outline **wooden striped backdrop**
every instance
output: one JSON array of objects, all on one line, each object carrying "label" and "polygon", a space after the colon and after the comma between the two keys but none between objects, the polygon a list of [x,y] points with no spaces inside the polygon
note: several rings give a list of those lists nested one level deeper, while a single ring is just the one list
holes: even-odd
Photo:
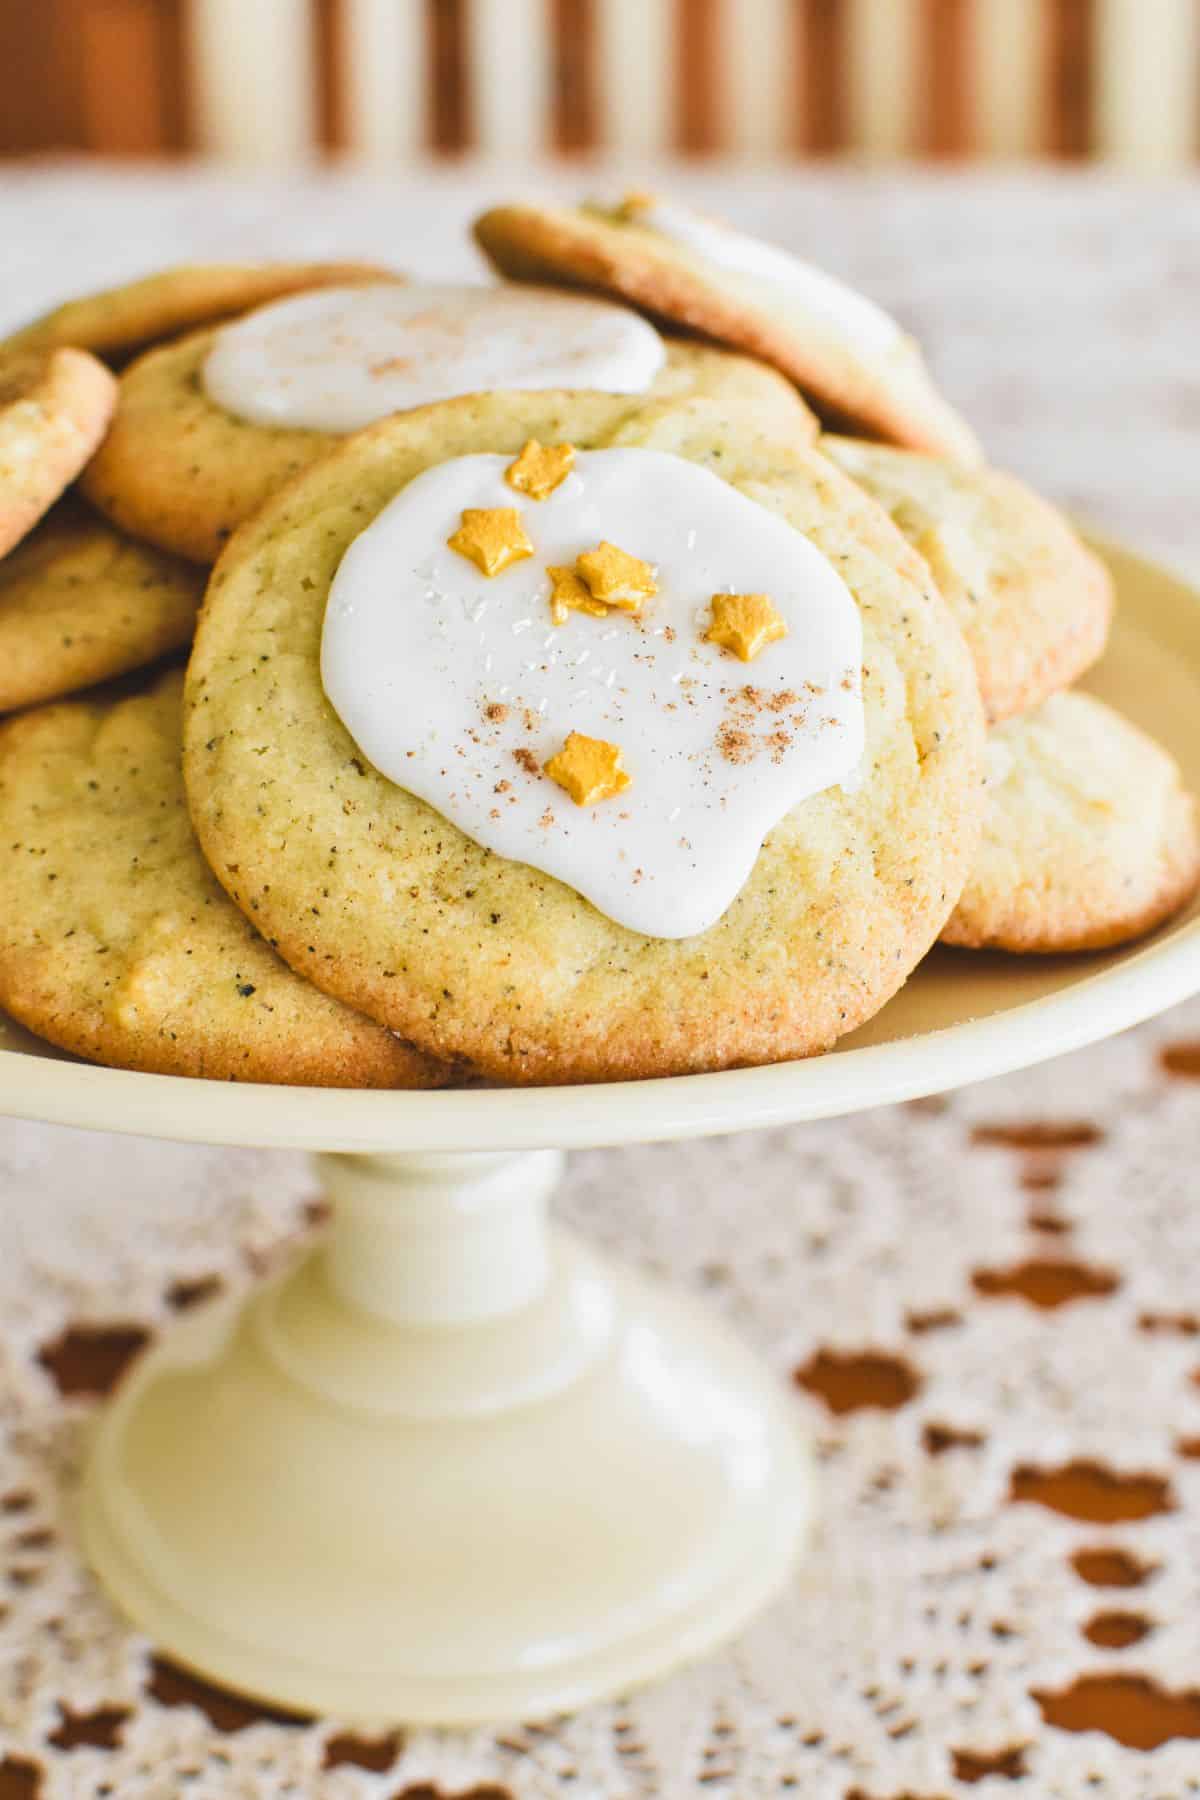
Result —
[{"label": "wooden striped backdrop", "polygon": [[0,153],[56,148],[148,154],[201,150],[265,164],[330,149],[384,162],[430,152],[737,152],[792,156],[849,150],[868,155],[1111,157],[1147,169],[1184,165],[1200,152],[1200,0],[0,0]]}]

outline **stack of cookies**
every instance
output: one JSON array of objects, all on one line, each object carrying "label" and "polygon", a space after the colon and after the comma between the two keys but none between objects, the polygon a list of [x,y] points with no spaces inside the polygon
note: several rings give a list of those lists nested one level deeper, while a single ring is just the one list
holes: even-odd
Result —
[{"label": "stack of cookies", "polygon": [[914,344],[880,308],[809,264],[668,201],[636,194],[609,207],[508,206],[484,214],[475,235],[502,280],[488,287],[431,285],[360,264],[182,268],[66,305],[0,344],[0,712],[0,1007],[63,1049],[116,1066],[227,1079],[383,1088],[633,1079],[780,1061],[823,1052],[885,1004],[936,942],[1024,954],[1110,947],[1152,929],[1184,905],[1200,881],[1196,812],[1168,753],[1073,683],[1104,651],[1114,601],[1108,572],[1051,505],[984,462],[974,434],[937,391]]}]

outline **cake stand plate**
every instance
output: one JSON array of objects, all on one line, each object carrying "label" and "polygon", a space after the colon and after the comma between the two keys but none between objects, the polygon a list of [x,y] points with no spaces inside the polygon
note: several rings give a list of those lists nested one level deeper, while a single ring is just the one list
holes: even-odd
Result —
[{"label": "cake stand plate", "polygon": [[[86,1067],[0,1020],[0,1111],[81,1126],[191,1140],[314,1149],[335,1210],[327,1242],[241,1308],[218,1302],[190,1317],[137,1362],[99,1423],[83,1495],[86,1550],[109,1593],[166,1651],[208,1677],[279,1705],[367,1724],[538,1718],[662,1674],[734,1633],[784,1582],[812,1527],[814,1484],[787,1394],[727,1330],[697,1308],[546,1223],[565,1148],[698,1136],[839,1114],[950,1088],[1051,1057],[1127,1027],[1200,989],[1200,906],[1185,916],[1134,949],[1078,958],[1010,959],[937,951],[882,1013],[826,1057],[710,1076],[569,1088],[397,1094],[210,1083]],[[1200,791],[1200,594],[1119,547],[1104,546],[1122,601],[1110,652],[1086,684],[1166,742]]]}]

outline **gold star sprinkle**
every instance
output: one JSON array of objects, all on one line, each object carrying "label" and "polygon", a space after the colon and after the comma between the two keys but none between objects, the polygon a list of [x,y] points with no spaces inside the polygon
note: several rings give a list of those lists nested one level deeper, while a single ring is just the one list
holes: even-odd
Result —
[{"label": "gold star sprinkle", "polygon": [[658,593],[654,568],[649,564],[606,541],[602,541],[597,549],[581,553],[576,560],[577,573],[587,585],[594,599],[632,614],[640,613],[643,602]]},{"label": "gold star sprinkle", "polygon": [[567,792],[578,806],[590,806],[620,793],[630,786],[631,778],[622,765],[622,751],[618,745],[571,731],[563,748],[545,763],[544,772]]},{"label": "gold star sprinkle", "polygon": [[545,500],[562,482],[571,471],[575,458],[575,449],[569,442],[545,447],[532,437],[524,445],[518,457],[505,471],[505,479],[511,487],[537,501]]},{"label": "gold star sprinkle", "polygon": [[447,541],[449,547],[473,561],[486,576],[495,576],[514,563],[533,555],[533,546],[525,532],[518,511],[514,508],[464,509],[461,526]]},{"label": "gold star sprinkle", "polygon": [[713,594],[711,601],[712,623],[705,635],[705,641],[713,642],[730,651],[744,662],[750,662],[769,643],[787,636],[787,625],[766,594]]},{"label": "gold star sprinkle", "polygon": [[574,610],[598,617],[606,617],[609,609],[603,602],[595,599],[586,585],[570,567],[548,566],[547,571],[552,583],[550,606],[552,622],[555,626],[565,624],[570,611]]}]

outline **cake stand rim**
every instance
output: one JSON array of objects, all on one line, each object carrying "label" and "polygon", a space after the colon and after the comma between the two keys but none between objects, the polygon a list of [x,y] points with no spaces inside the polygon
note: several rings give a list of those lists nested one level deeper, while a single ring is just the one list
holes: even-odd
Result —
[{"label": "cake stand rim", "polygon": [[[833,1050],[815,1058],[739,1070],[586,1085],[401,1091],[295,1087],[151,1074],[86,1064],[59,1054],[0,1049],[0,1115],[182,1141],[348,1153],[491,1151],[598,1146],[689,1138],[796,1123],[927,1096],[1047,1061],[1137,1024],[1200,991],[1200,915],[1168,927],[1116,964],[1068,980],[1053,992],[958,1023],[880,1044]],[[1090,530],[1093,547],[1200,608],[1200,588],[1184,573]]]},{"label": "cake stand rim", "polygon": [[1200,992],[1200,917],[1118,965],[1073,982],[1062,991],[915,1037],[761,1067],[645,1080],[555,1087],[507,1087],[421,1091],[356,1090],[233,1083],[120,1070],[17,1051],[0,1051],[0,1114],[81,1128],[190,1142],[345,1153],[490,1151],[590,1147],[682,1139],[806,1122],[933,1095],[1036,1065],[1118,1033]]}]

